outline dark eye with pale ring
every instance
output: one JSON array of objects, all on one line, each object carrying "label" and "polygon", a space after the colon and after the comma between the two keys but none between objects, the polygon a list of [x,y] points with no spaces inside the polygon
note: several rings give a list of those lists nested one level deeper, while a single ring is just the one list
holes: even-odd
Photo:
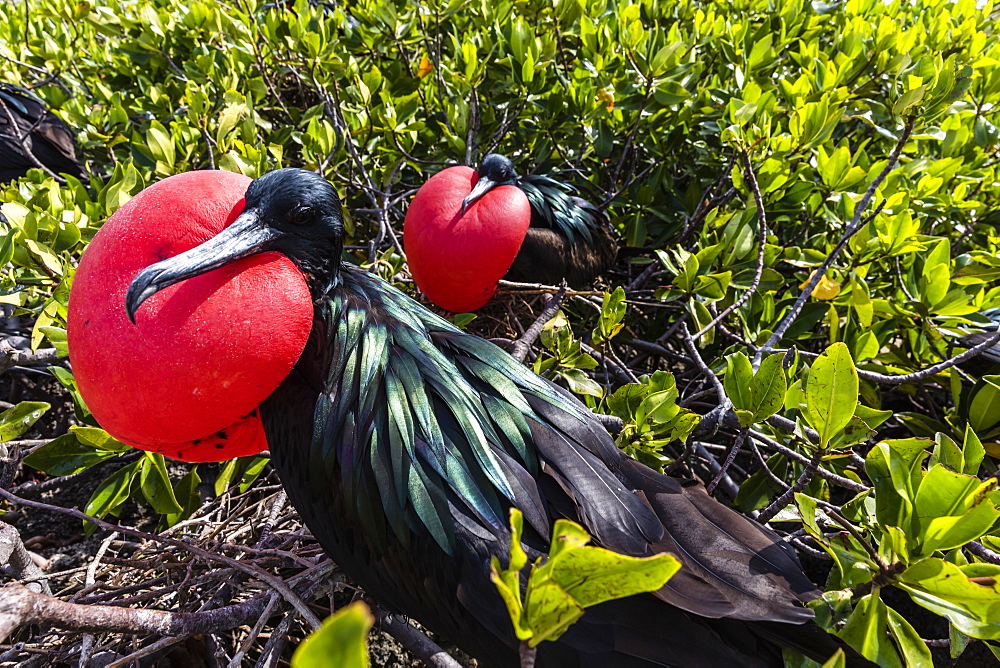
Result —
[{"label": "dark eye with pale ring", "polygon": [[304,205],[299,205],[290,210],[286,217],[289,223],[302,224],[311,219],[313,212],[311,207]]}]

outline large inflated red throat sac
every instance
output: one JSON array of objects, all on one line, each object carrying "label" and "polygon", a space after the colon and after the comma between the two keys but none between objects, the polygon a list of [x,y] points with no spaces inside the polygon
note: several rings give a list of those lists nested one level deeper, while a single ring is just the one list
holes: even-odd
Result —
[{"label": "large inflated red throat sac", "polygon": [[291,370],[306,344],[312,321],[312,302],[304,276],[290,260],[277,252],[254,255],[166,288],[146,300],[136,313],[136,324],[129,322],[124,305],[127,287],[141,269],[194,247],[219,233],[241,213],[250,178],[226,171],[195,171],[172,176],[143,190],[123,206],[104,224],[84,253],[71,290],[68,315],[69,354],[80,393],[101,426],[124,443],[187,461],[219,461],[262,451],[268,447],[256,408],[274,391]]},{"label": "large inflated red throat sac", "polygon": [[528,199],[518,187],[507,185],[495,187],[473,203],[463,215],[460,210],[463,199],[470,194],[478,178],[476,171],[467,166],[456,166],[444,170],[431,177],[418,191],[407,212],[404,225],[404,241],[408,264],[417,287],[436,305],[453,312],[466,312],[480,308],[492,298],[501,279],[513,263],[528,230],[531,214]]}]

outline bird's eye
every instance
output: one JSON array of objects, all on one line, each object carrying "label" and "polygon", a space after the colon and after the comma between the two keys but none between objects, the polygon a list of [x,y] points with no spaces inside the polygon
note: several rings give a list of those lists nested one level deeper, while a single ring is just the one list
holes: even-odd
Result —
[{"label": "bird's eye", "polygon": [[312,216],[313,211],[311,207],[304,205],[298,205],[290,210],[287,215],[287,219],[290,223],[297,224],[301,224],[307,222]]}]

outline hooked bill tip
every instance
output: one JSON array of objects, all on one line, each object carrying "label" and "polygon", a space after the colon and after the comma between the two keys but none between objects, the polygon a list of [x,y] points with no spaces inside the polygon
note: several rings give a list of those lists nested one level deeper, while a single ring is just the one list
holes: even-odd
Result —
[{"label": "hooked bill tip", "polygon": [[140,272],[133,280],[127,289],[125,301],[125,308],[127,316],[132,324],[136,324],[136,312],[143,302],[158,291],[159,289],[154,279],[155,272],[149,272],[150,266]]}]

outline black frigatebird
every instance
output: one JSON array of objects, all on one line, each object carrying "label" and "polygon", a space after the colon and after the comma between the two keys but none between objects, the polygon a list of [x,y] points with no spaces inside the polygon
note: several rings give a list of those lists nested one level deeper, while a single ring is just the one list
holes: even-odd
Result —
[{"label": "black frigatebird", "polygon": [[[771,531],[711,499],[700,484],[661,475],[623,454],[587,408],[568,392],[535,374],[490,342],[462,331],[372,274],[342,260],[342,206],[331,184],[312,172],[284,168],[253,180],[241,200],[244,177],[216,172],[185,173],[152,185],[120,209],[100,230],[79,265],[69,306],[69,342],[77,383],[104,428],[174,458],[203,461],[247,453],[236,442],[259,414],[275,468],[304,522],[341,569],[388,608],[412,617],[490,666],[517,666],[517,642],[504,606],[489,578],[491,556],[505,558],[509,546],[508,509],[516,505],[526,520],[525,547],[532,559],[547,552],[553,520],[565,517],[584,525],[597,545],[633,556],[670,551],[684,566],[660,591],[596,605],[558,641],[540,645],[540,666],[782,666],[781,646],[792,647],[822,662],[839,647],[800,603],[819,596],[790,547]],[[272,319],[259,326],[260,305],[271,298],[291,325]],[[171,406],[148,406],[139,384],[154,386]],[[279,357],[280,376],[257,367],[268,355]],[[158,433],[182,421],[194,426],[161,439]],[[131,369],[133,383],[113,369]]]},{"label": "black frigatebird", "polygon": [[61,119],[48,109],[45,103],[26,89],[12,84],[0,82],[0,183],[5,183],[25,175],[30,168],[42,168],[55,175],[68,174],[86,182],[86,176],[77,157],[73,133]]},{"label": "black frigatebird", "polygon": [[497,153],[485,156],[476,172],[465,166],[447,168],[433,177],[418,191],[405,218],[404,239],[408,262],[415,281],[432,302],[451,311],[475,310],[491,299],[499,279],[557,285],[564,280],[574,288],[589,287],[595,278],[614,263],[618,248],[605,212],[575,194],[573,187],[546,175],[518,175],[511,160]]}]

